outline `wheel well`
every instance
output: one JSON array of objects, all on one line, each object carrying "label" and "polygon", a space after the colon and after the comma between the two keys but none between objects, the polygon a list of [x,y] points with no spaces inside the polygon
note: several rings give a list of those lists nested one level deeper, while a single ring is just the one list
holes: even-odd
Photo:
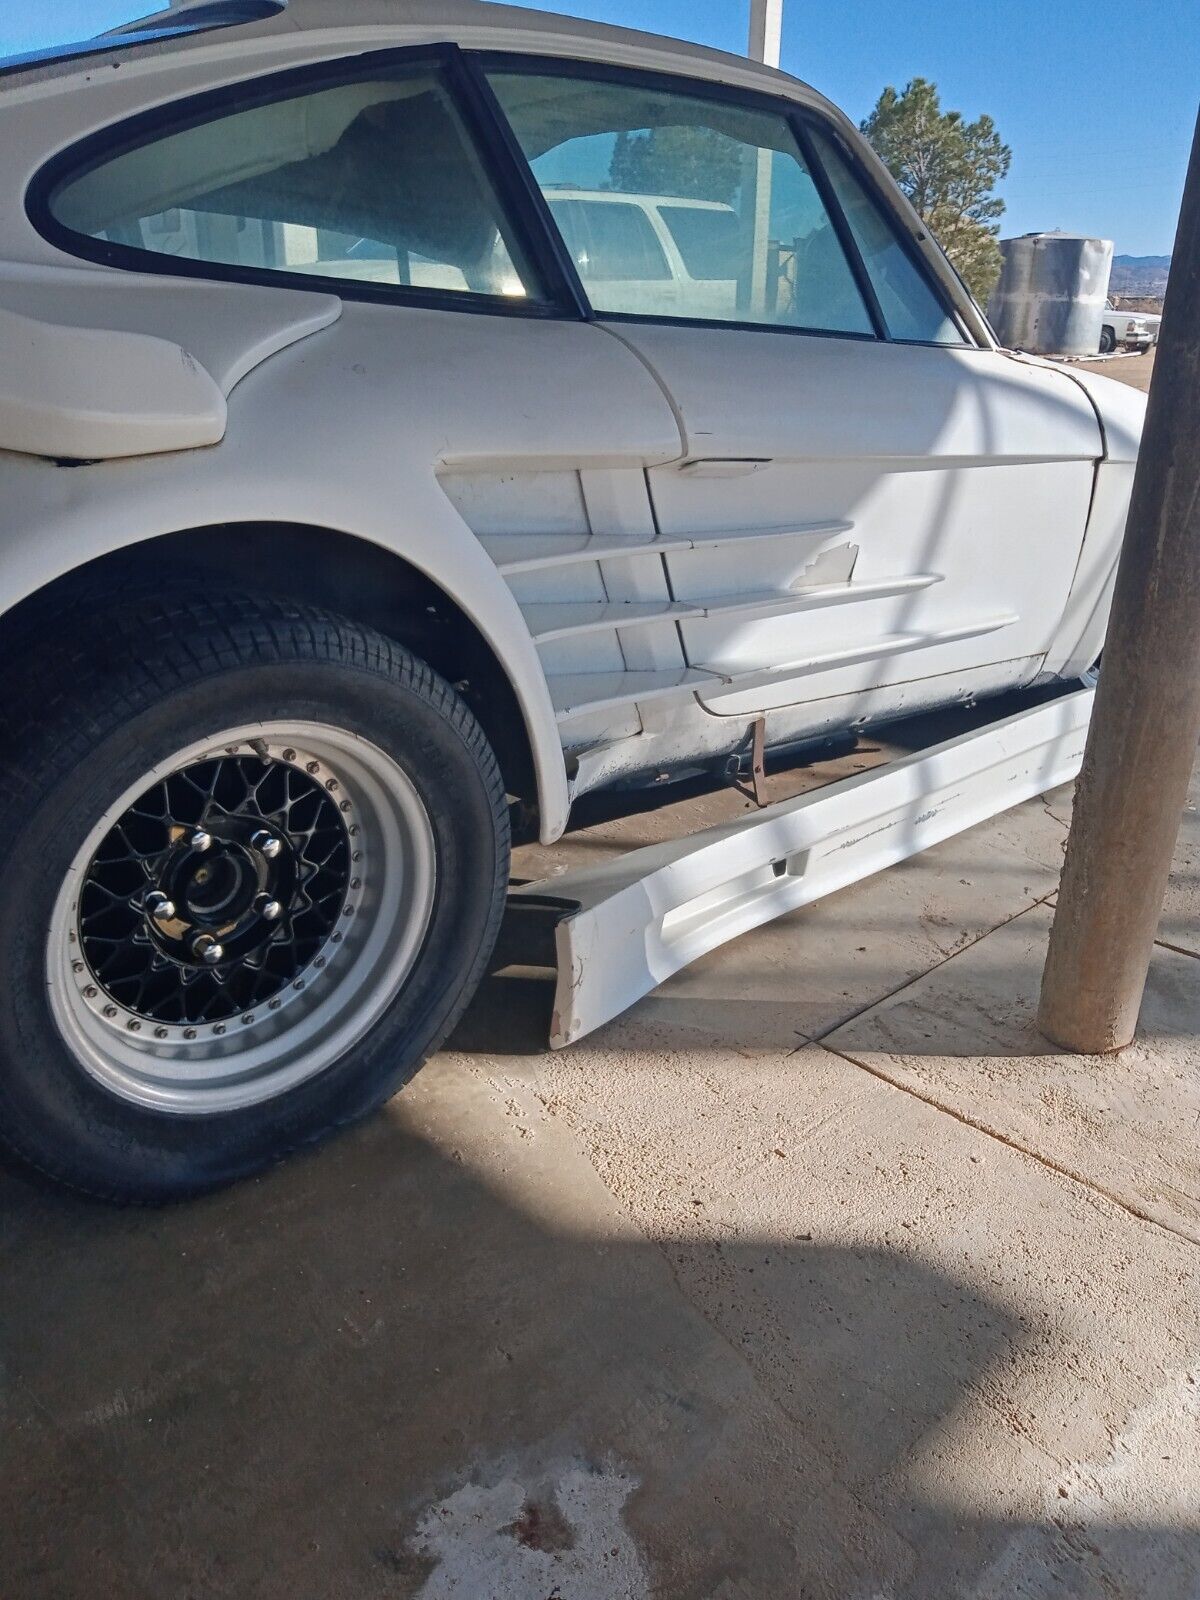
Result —
[{"label": "wheel well", "polygon": [[536,775],[524,717],[506,671],[478,628],[441,588],[399,556],[353,535],[321,528],[277,523],[216,524],[168,534],[97,557],[45,586],[0,616],[0,659],[14,651],[36,647],[53,618],[74,601],[100,594],[111,604],[125,582],[145,584],[148,573],[164,578],[216,576],[260,592],[321,605],[368,625],[411,648],[457,688],[479,720],[497,756],[508,792],[532,813],[538,803]]}]

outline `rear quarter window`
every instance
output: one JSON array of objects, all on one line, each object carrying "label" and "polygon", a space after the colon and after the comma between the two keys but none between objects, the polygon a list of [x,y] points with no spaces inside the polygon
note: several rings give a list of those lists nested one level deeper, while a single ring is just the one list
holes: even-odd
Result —
[{"label": "rear quarter window", "polygon": [[52,221],[80,241],[190,264],[239,269],[239,275],[277,273],[467,295],[544,299],[544,287],[522,251],[438,66],[407,64],[351,79],[271,94],[268,86],[251,105],[221,99],[221,109],[180,108],[180,119],[155,118],[155,130],[119,147],[121,129],[114,132],[112,154],[94,153],[77,171],[63,170],[44,199]]}]

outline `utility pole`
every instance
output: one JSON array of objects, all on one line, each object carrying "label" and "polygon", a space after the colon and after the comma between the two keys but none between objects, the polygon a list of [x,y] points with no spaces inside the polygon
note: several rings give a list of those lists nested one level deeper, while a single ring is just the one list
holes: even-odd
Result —
[{"label": "utility pole", "polygon": [[749,40],[747,53],[750,58],[778,68],[780,61],[783,0],[750,0]]},{"label": "utility pole", "polygon": [[[753,156],[746,186],[753,189],[747,197],[750,203],[746,206],[751,228],[749,303],[751,313],[761,318],[768,315],[770,239],[770,220],[772,189],[772,151],[760,148]],[[780,59],[783,0],[750,0],[748,57],[778,69]]]},{"label": "utility pole", "polygon": [[1151,390],[1091,726],[1080,777],[1043,981],[1037,1026],[1053,1042],[1077,1052],[1104,1052],[1124,1047],[1133,1037],[1200,732],[1200,124],[1198,119],[1175,243]]}]

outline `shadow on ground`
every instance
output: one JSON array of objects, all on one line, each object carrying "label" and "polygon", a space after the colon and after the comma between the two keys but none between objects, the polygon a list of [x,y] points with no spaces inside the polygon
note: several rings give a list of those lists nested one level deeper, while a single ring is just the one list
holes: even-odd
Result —
[{"label": "shadow on ground", "polygon": [[[419,1596],[485,1600],[764,1597],[905,1597],[1178,1596],[1171,1574],[1200,1570],[1199,1539],[1139,1526],[1073,1527],[1068,1501],[1052,1501],[1044,1518],[982,1517],[921,1493],[921,1457],[953,1446],[958,1408],[1038,1333],[1033,1326],[946,1275],[884,1250],[829,1247],[802,1236],[718,1242],[636,1235],[566,1138],[553,1132],[523,1155],[496,1142],[501,1129],[469,1075],[411,1099],[316,1155],[210,1200],[162,1212],[104,1210],[3,1180],[5,1427],[0,1476],[0,1567],[10,1596],[326,1600]],[[787,1322],[758,1313],[737,1345],[694,1310],[681,1284],[747,1281],[789,1280]],[[456,1127],[461,1097],[462,1146],[429,1131]]]}]

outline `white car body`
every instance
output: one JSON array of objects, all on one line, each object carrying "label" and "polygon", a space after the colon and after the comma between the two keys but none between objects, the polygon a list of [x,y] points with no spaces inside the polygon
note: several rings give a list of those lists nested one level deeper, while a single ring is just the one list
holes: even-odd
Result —
[{"label": "white car body", "polygon": [[[724,758],[764,719],[767,747],[1085,671],[1100,653],[1145,401],[1124,387],[998,350],[986,321],[850,121],[813,90],[778,71],[674,41],[471,0],[361,0],[350,15],[334,0],[296,0],[280,15],[237,27],[31,67],[0,80],[0,438],[0,609],[13,618],[27,598],[123,551],[152,570],[166,558],[320,577],[347,607],[361,593],[378,622],[414,592],[440,616],[447,676],[459,637],[487,660],[476,704],[514,792],[536,806],[543,840],[562,833],[573,797],[592,788]],[[353,297],[347,285],[374,270],[362,259],[309,288],[149,270],[85,259],[36,222],[23,202],[45,162],[153,107],[361,53],[445,44],[669,74],[802,108],[855,154],[965,335],[960,346],[936,346],[644,317],[492,315]],[[662,195],[642,201],[658,229]]]}]

